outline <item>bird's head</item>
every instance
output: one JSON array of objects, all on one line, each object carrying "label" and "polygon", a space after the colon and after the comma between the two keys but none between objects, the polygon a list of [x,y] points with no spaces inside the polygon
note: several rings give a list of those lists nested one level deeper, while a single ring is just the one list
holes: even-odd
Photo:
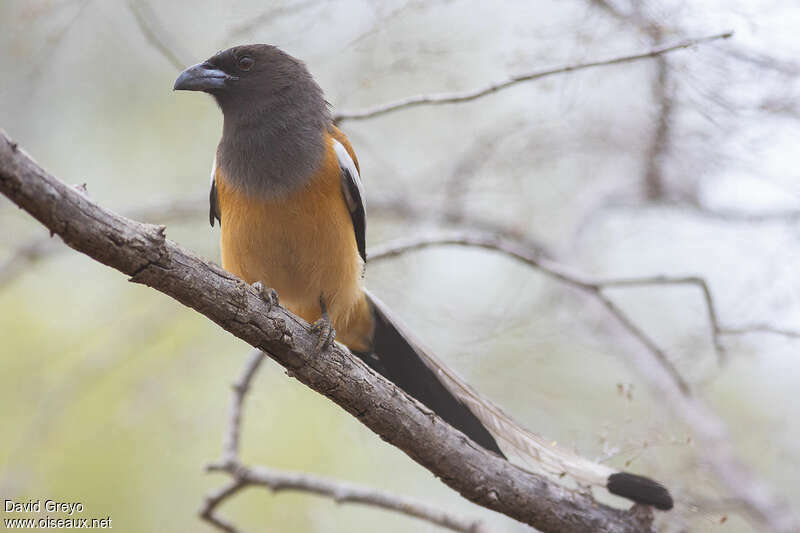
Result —
[{"label": "bird's head", "polygon": [[302,96],[322,98],[321,92],[303,63],[274,46],[263,44],[249,44],[230,48],[219,52],[205,61],[188,68],[179,75],[174,84],[173,90],[201,91],[211,94],[225,113],[229,109],[252,110],[253,105],[262,106],[269,102],[277,103],[288,98],[303,100]]},{"label": "bird's head", "polygon": [[231,48],[219,52],[207,60],[188,68],[179,75],[174,84],[174,90],[202,91],[212,95],[224,114],[223,132],[217,152],[217,168],[235,185],[245,191],[275,194],[290,191],[305,183],[320,165],[326,145],[325,136],[331,124],[329,109],[322,92],[302,62],[271,45],[251,44]]}]

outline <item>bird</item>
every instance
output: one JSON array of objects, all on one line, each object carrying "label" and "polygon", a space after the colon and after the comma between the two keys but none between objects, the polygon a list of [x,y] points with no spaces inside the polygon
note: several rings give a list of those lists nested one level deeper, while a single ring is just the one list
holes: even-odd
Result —
[{"label": "bird", "polygon": [[209,223],[219,222],[222,267],[264,292],[265,297],[279,296],[283,306],[310,323],[319,336],[321,350],[336,339],[356,356],[483,448],[528,469],[558,477],[568,475],[584,485],[605,487],[610,493],[666,511],[674,506],[670,493],[660,482],[591,461],[562,448],[521,426],[436,357],[381,300],[365,287],[366,241],[366,204],[358,159],[348,138],[335,124],[323,92],[303,62],[270,44],[251,44],[231,47],[179,73],[172,90],[199,91],[211,95],[223,114],[222,134],[212,165],[209,199]]}]

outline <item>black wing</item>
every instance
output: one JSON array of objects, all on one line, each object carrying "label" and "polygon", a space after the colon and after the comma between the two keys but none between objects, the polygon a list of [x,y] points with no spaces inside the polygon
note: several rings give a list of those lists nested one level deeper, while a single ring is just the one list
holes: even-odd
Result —
[{"label": "black wing", "polygon": [[365,242],[366,214],[363,187],[359,173],[353,160],[343,145],[334,139],[334,145],[341,170],[341,190],[351,217],[359,253],[363,261],[366,262],[366,246]]},{"label": "black wing", "polygon": [[221,215],[219,207],[218,197],[216,185],[216,172],[217,168],[216,163],[216,157],[212,165],[211,180],[210,186],[209,201],[210,206],[209,211],[209,221],[211,226],[214,227],[214,221],[215,219],[219,221],[221,226]]}]

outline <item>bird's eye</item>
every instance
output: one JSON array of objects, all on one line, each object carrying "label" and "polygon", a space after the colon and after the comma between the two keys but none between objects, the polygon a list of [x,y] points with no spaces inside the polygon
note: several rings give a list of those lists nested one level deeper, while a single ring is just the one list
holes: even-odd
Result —
[{"label": "bird's eye", "polygon": [[248,56],[244,56],[238,60],[238,65],[241,70],[245,71],[249,71],[253,66],[255,62],[254,59]]}]

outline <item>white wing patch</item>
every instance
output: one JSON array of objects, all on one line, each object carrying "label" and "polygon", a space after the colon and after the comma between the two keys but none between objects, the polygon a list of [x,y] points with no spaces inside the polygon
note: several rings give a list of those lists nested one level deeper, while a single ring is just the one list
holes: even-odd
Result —
[{"label": "white wing patch", "polygon": [[359,203],[361,204],[360,208],[366,210],[364,190],[360,175],[353,160],[350,156],[345,147],[338,141],[334,139],[334,148],[341,168],[346,170],[350,173],[350,178],[355,186],[359,198],[355,198],[349,187],[343,187],[346,202],[351,212],[359,208]]},{"label": "white wing patch", "polygon": [[359,255],[366,264],[366,244],[365,240],[366,226],[366,213],[363,186],[355,163],[342,143],[334,139],[334,147],[338,160],[341,173],[341,191],[347,208],[350,214]]},{"label": "white wing patch", "polygon": [[213,187],[215,184],[215,178],[217,167],[217,159],[215,154],[212,164],[210,178],[210,185]]},{"label": "white wing patch", "polygon": [[212,165],[210,180],[209,203],[209,223],[213,228],[215,219],[220,221],[221,225],[221,215],[220,213],[215,180],[217,169],[217,159],[215,155]]}]

